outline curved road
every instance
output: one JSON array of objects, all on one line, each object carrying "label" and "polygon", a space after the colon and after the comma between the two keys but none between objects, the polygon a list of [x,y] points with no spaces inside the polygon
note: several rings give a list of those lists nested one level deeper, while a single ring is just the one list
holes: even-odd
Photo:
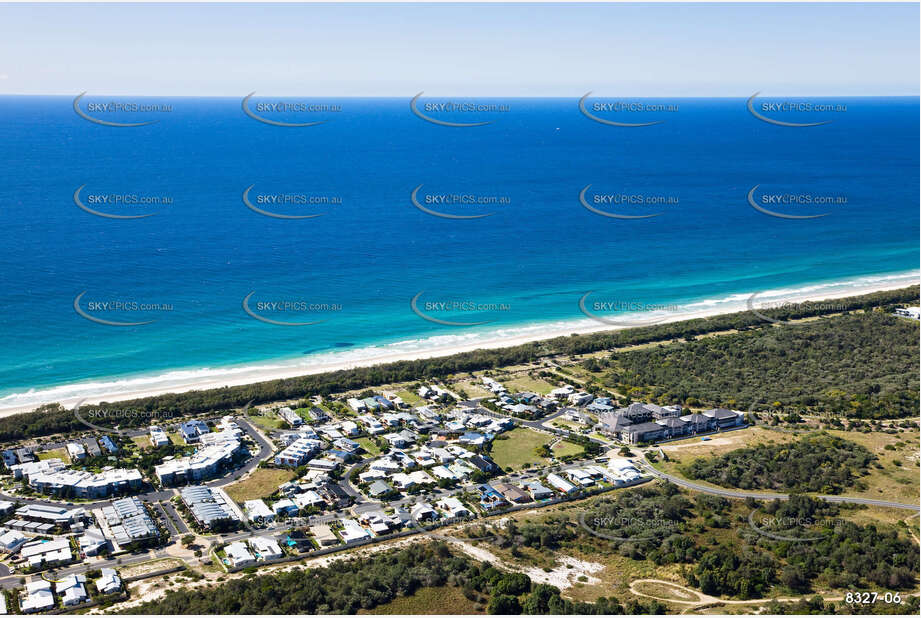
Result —
[{"label": "curved road", "polygon": [[[642,457],[635,458],[644,469],[654,476],[658,478],[667,480],[677,485],[696,491],[724,497],[741,499],[750,498],[761,500],[779,499],[784,500],[789,498],[789,494],[768,494],[715,488],[695,483],[663,472],[655,468]],[[818,495],[817,498],[830,502],[859,504],[875,506],[897,508],[917,511],[921,511],[921,506],[880,500],[833,495]]]}]

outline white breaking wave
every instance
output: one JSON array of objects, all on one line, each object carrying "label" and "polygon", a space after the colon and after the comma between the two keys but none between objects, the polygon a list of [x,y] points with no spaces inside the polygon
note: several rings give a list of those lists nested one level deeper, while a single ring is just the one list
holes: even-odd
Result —
[{"label": "white breaking wave", "polygon": [[[167,392],[176,392],[255,382],[357,366],[447,354],[484,347],[498,347],[567,334],[611,329],[590,318],[586,318],[467,329],[462,332],[372,345],[346,350],[338,350],[244,365],[173,370],[157,374],[80,382],[41,389],[33,389],[0,397],[0,410],[19,411],[52,402],[109,401],[147,396]],[[804,295],[814,300],[867,293],[871,289],[891,289],[919,283],[920,271],[908,273],[866,276],[848,280],[731,294],[723,297],[676,304],[678,309],[616,314],[617,324],[625,326],[646,324],[746,310],[753,293],[755,309],[780,299],[803,299]]]}]

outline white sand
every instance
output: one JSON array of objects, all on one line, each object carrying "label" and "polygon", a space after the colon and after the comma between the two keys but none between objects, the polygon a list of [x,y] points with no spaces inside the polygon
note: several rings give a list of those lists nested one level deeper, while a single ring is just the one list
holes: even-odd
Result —
[{"label": "white sand", "polygon": [[[209,370],[172,372],[164,375],[160,386],[156,377],[139,379],[138,389],[130,389],[131,379],[77,384],[4,397],[0,402],[0,417],[30,411],[42,403],[58,402],[69,408],[81,401],[85,404],[123,401],[162,394],[211,389],[379,364],[402,360],[412,360],[442,356],[475,350],[514,346],[538,340],[570,335],[619,330],[630,326],[611,326],[587,318],[578,322],[563,322],[542,327],[517,329],[528,333],[502,337],[501,332],[496,337],[446,345],[432,344],[421,351],[389,351],[386,346],[368,348],[361,359],[337,360],[335,354],[327,361],[306,359],[294,364],[267,362],[260,366],[229,369],[216,377]],[[760,293],[752,301],[755,309],[774,307],[782,303],[816,302],[898,288],[918,283],[917,275],[913,273],[902,276],[881,277],[871,284],[858,285],[846,282],[835,284],[821,284],[797,290],[777,290]],[[667,323],[746,310],[750,294],[738,294],[724,302],[702,303],[707,308],[667,314],[658,323]],[[650,318],[642,315],[636,318],[638,327]],[[626,317],[617,320],[630,320]]]}]

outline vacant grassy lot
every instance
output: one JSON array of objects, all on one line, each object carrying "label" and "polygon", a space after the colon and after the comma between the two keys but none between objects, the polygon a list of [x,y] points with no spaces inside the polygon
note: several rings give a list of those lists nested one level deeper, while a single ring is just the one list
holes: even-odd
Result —
[{"label": "vacant grassy lot", "polygon": [[461,588],[451,586],[421,588],[413,595],[405,597],[399,597],[388,603],[379,606],[371,610],[360,610],[358,614],[385,615],[428,615],[485,614],[484,606],[468,599],[464,596]]},{"label": "vacant grassy lot", "polygon": [[236,503],[241,503],[247,500],[258,499],[268,496],[275,492],[279,485],[291,480],[295,476],[293,471],[289,470],[268,468],[256,468],[249,477],[226,487],[226,492]]},{"label": "vacant grassy lot", "polygon": [[456,393],[461,390],[465,392],[470,398],[479,397],[494,397],[493,393],[484,388],[480,380],[470,379],[468,380],[461,380],[453,385],[453,389]]},{"label": "vacant grassy lot", "polygon": [[54,449],[40,452],[36,453],[39,460],[44,460],[53,458],[57,458],[63,461],[68,462],[70,461],[66,448],[62,448]]},{"label": "vacant grassy lot", "polygon": [[425,402],[417,394],[408,390],[399,390],[396,394],[406,403],[412,406],[417,406],[422,404]]},{"label": "vacant grassy lot", "polygon": [[546,395],[557,386],[540,379],[532,378],[526,374],[522,374],[509,380],[501,381],[508,388],[510,392],[534,392],[542,395]]},{"label": "vacant grassy lot", "polygon": [[248,417],[249,420],[260,427],[265,430],[272,430],[284,428],[286,424],[282,419],[270,413],[265,413],[269,415],[262,416],[264,415],[250,414]]},{"label": "vacant grassy lot", "polygon": [[853,487],[845,490],[842,495],[891,500],[899,502],[917,504],[919,489],[919,468],[918,464],[919,434],[917,429],[910,430],[906,429],[898,433],[845,431],[839,430],[828,431],[829,434],[849,440],[863,446],[879,458],[877,465],[871,465],[869,474],[861,478],[867,484],[867,489],[862,491]]},{"label": "vacant grassy lot", "polygon": [[356,440],[369,455],[374,456],[378,455],[380,453],[380,449],[373,440],[367,437],[363,437]]},{"label": "vacant grassy lot", "polygon": [[496,439],[493,444],[491,455],[496,464],[503,468],[521,469],[527,463],[532,465],[546,464],[548,460],[536,454],[535,449],[539,446],[548,444],[553,438],[547,435],[525,428],[518,428],[503,434],[508,439]]},{"label": "vacant grassy lot", "polygon": [[150,439],[148,435],[142,435],[138,436],[135,436],[130,439],[140,448],[146,448],[151,446]]},{"label": "vacant grassy lot", "polygon": [[572,455],[577,455],[583,452],[583,447],[565,440],[561,440],[554,445],[551,449],[551,451],[556,458]]}]

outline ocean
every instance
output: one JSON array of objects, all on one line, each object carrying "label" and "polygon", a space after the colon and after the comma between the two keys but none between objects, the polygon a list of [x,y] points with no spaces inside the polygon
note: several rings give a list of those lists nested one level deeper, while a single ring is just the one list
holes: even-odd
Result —
[{"label": "ocean", "polygon": [[[0,316],[0,408],[40,403],[78,394],[143,390],[145,384],[216,380],[250,368],[306,367],[323,359],[352,359],[547,332],[604,321],[653,322],[675,312],[738,306],[755,291],[840,291],[915,276],[919,257],[919,103],[917,97],[821,99],[831,112],[770,109],[763,114],[790,122],[832,121],[811,127],[778,126],[752,116],[744,99],[638,100],[650,111],[600,109],[595,116],[634,123],[663,122],[641,127],[612,126],[586,117],[575,99],[489,99],[476,102],[484,107],[451,111],[419,101],[417,111],[444,122],[490,124],[464,127],[439,125],[414,115],[407,99],[251,99],[249,111],[276,122],[321,124],[293,127],[263,123],[242,112],[241,98],[138,98],[87,96],[77,104],[88,116],[112,122],[158,121],[138,127],[103,126],[75,114],[73,97],[0,96],[0,218],[4,239],[0,262],[6,300]],[[130,103],[127,111],[109,112],[94,105],[112,100]]]}]

